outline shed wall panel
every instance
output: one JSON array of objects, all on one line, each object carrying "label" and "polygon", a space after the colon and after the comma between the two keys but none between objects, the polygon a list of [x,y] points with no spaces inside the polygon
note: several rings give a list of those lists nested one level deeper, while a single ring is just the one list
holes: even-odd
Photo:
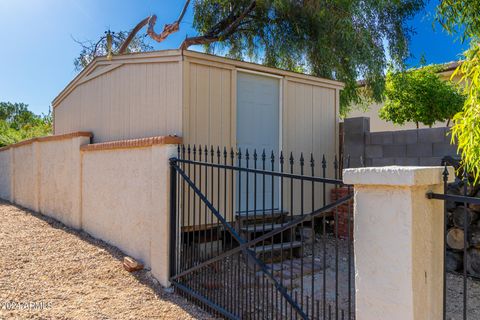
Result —
[{"label": "shed wall panel", "polygon": [[234,109],[232,93],[232,70],[219,67],[187,62],[185,62],[186,66],[184,94],[184,124],[183,128],[184,140],[185,144],[197,144],[230,147],[234,142],[234,132],[231,125],[232,113]]},{"label": "shed wall panel", "polygon": [[145,64],[141,63],[124,64],[124,65],[83,83],[76,87],[55,109],[55,134],[61,134],[79,131],[92,131],[94,135],[94,142],[99,142],[164,135],[182,135],[181,102],[181,62],[162,62]]},{"label": "shed wall panel", "polygon": [[[292,153],[295,160],[294,172],[300,174],[299,158],[302,152],[305,160],[304,172],[307,176],[312,174],[310,164],[311,154],[315,162],[315,169],[314,173],[317,177],[322,175],[322,157],[325,156],[327,163],[326,177],[335,178],[334,163],[335,155],[338,149],[338,129],[337,124],[338,120],[337,113],[338,107],[336,90],[306,83],[293,81],[290,79],[284,82],[283,131],[283,149],[287,157]],[[302,198],[300,193],[301,187],[300,182],[296,181],[293,186],[294,201],[293,207],[287,198],[284,205],[295,214],[299,214],[301,210],[300,203]],[[307,213],[312,210],[311,197],[311,183],[304,187],[303,198],[310,200],[304,203],[303,212]],[[316,183],[314,187],[315,197],[315,208],[319,208],[323,203],[323,185]],[[327,197],[332,186],[327,185],[326,191]],[[290,191],[290,184],[285,189],[287,195]],[[328,198],[324,200],[329,202]]]}]

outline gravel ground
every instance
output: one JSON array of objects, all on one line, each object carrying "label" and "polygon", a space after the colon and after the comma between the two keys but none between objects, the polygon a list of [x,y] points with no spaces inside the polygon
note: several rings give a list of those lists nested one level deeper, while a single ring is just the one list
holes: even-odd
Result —
[{"label": "gravel ground", "polygon": [[[463,276],[449,273],[447,275],[447,320],[459,320],[463,319]],[[467,278],[467,319],[480,319],[480,281],[477,279]]]},{"label": "gravel ground", "polygon": [[133,273],[126,272],[122,266],[123,254],[119,250],[91,237],[85,233],[72,230],[51,219],[24,209],[0,201],[0,319],[191,319],[207,319],[211,317],[181,297],[163,290],[146,270]]}]

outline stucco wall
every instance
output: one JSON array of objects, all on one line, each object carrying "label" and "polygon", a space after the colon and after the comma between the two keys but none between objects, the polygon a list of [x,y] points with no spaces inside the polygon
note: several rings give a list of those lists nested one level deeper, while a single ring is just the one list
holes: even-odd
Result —
[{"label": "stucco wall", "polygon": [[33,142],[33,143],[22,145],[13,149],[13,188],[13,202],[19,205],[38,212],[38,173],[37,148],[38,142]]},{"label": "stucco wall", "polygon": [[0,151],[0,198],[11,201],[11,195],[12,197],[11,182],[12,176],[11,172],[12,168],[11,162],[12,152],[11,148],[6,150]]},{"label": "stucco wall", "polygon": [[80,146],[89,143],[90,137],[73,137],[75,138],[55,141],[51,141],[39,142],[38,147],[39,161],[38,165],[39,193],[39,211],[44,214],[54,218],[69,226],[76,228],[81,228],[81,167]]},{"label": "stucco wall", "polygon": [[168,157],[175,155],[175,147],[162,145],[142,148],[103,150],[83,150],[82,155],[82,205],[83,211],[82,215],[83,229],[92,235],[114,245],[133,257],[142,261],[147,267],[151,267],[153,273],[163,285],[168,283],[168,233],[169,223],[167,191],[169,186],[168,175],[169,170]]},{"label": "stucco wall", "polygon": [[177,137],[163,136],[95,144],[89,144],[92,135],[88,132],[78,132],[64,135],[36,138],[0,149],[0,197],[4,199],[51,217],[71,227],[84,230],[92,235],[117,247],[145,264],[162,285],[169,286],[169,247],[170,233],[169,214],[170,158],[176,154],[175,145],[183,141]]}]

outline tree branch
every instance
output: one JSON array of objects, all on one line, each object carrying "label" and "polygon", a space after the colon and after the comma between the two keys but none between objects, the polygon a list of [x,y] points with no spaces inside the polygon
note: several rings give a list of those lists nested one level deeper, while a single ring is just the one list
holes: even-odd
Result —
[{"label": "tree branch", "polygon": [[[227,23],[231,18],[230,16],[216,24],[209,32],[202,36],[190,37],[185,39],[181,45],[179,49],[186,50],[189,46],[199,44],[206,44],[222,40],[234,33],[242,21],[256,6],[256,0],[252,0],[249,5],[245,8],[243,12],[235,18],[235,16],[232,17],[236,19],[234,21],[228,24]],[[228,25],[222,30],[215,30],[217,26],[221,26],[222,25]]]},{"label": "tree branch", "polygon": [[169,35],[178,31],[182,20],[185,15],[191,0],[186,0],[182,10],[178,19],[174,23],[165,25],[163,31],[158,35],[154,30],[155,24],[158,16],[154,15],[146,18],[139,23],[137,25],[131,32],[119,50],[118,54],[123,54],[127,49],[130,43],[136,35],[144,26],[148,24],[147,34],[154,40],[158,42],[164,41]]},{"label": "tree branch", "polygon": [[138,32],[149,22],[152,17],[147,17],[136,25],[134,29],[130,32],[128,36],[120,48],[118,52],[118,54],[124,54],[126,51],[131,42]]}]

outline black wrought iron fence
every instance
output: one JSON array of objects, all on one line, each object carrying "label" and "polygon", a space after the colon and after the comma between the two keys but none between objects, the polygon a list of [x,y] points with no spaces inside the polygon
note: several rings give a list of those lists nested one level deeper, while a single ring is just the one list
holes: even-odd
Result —
[{"label": "black wrought iron fence", "polygon": [[[480,220],[480,201],[479,194],[480,187],[473,186],[473,180],[464,170],[459,170],[454,182],[449,183],[449,172],[446,165],[443,172],[444,192],[440,193],[430,192],[426,194],[429,199],[444,200],[444,237],[445,248],[444,252],[443,305],[443,319],[480,319]],[[442,162],[455,165],[459,163],[447,158]]]},{"label": "black wrought iron fence", "polygon": [[336,158],[327,159],[324,155],[318,165],[311,154],[306,160],[302,153],[297,160],[292,153],[288,155],[253,151],[201,147],[179,146],[178,157],[171,159],[171,223],[173,238],[171,245],[171,281],[176,290],[217,316],[235,319],[354,319],[354,285],[352,232],[353,228],[352,194],[349,186],[345,187],[338,178],[339,164]]}]

